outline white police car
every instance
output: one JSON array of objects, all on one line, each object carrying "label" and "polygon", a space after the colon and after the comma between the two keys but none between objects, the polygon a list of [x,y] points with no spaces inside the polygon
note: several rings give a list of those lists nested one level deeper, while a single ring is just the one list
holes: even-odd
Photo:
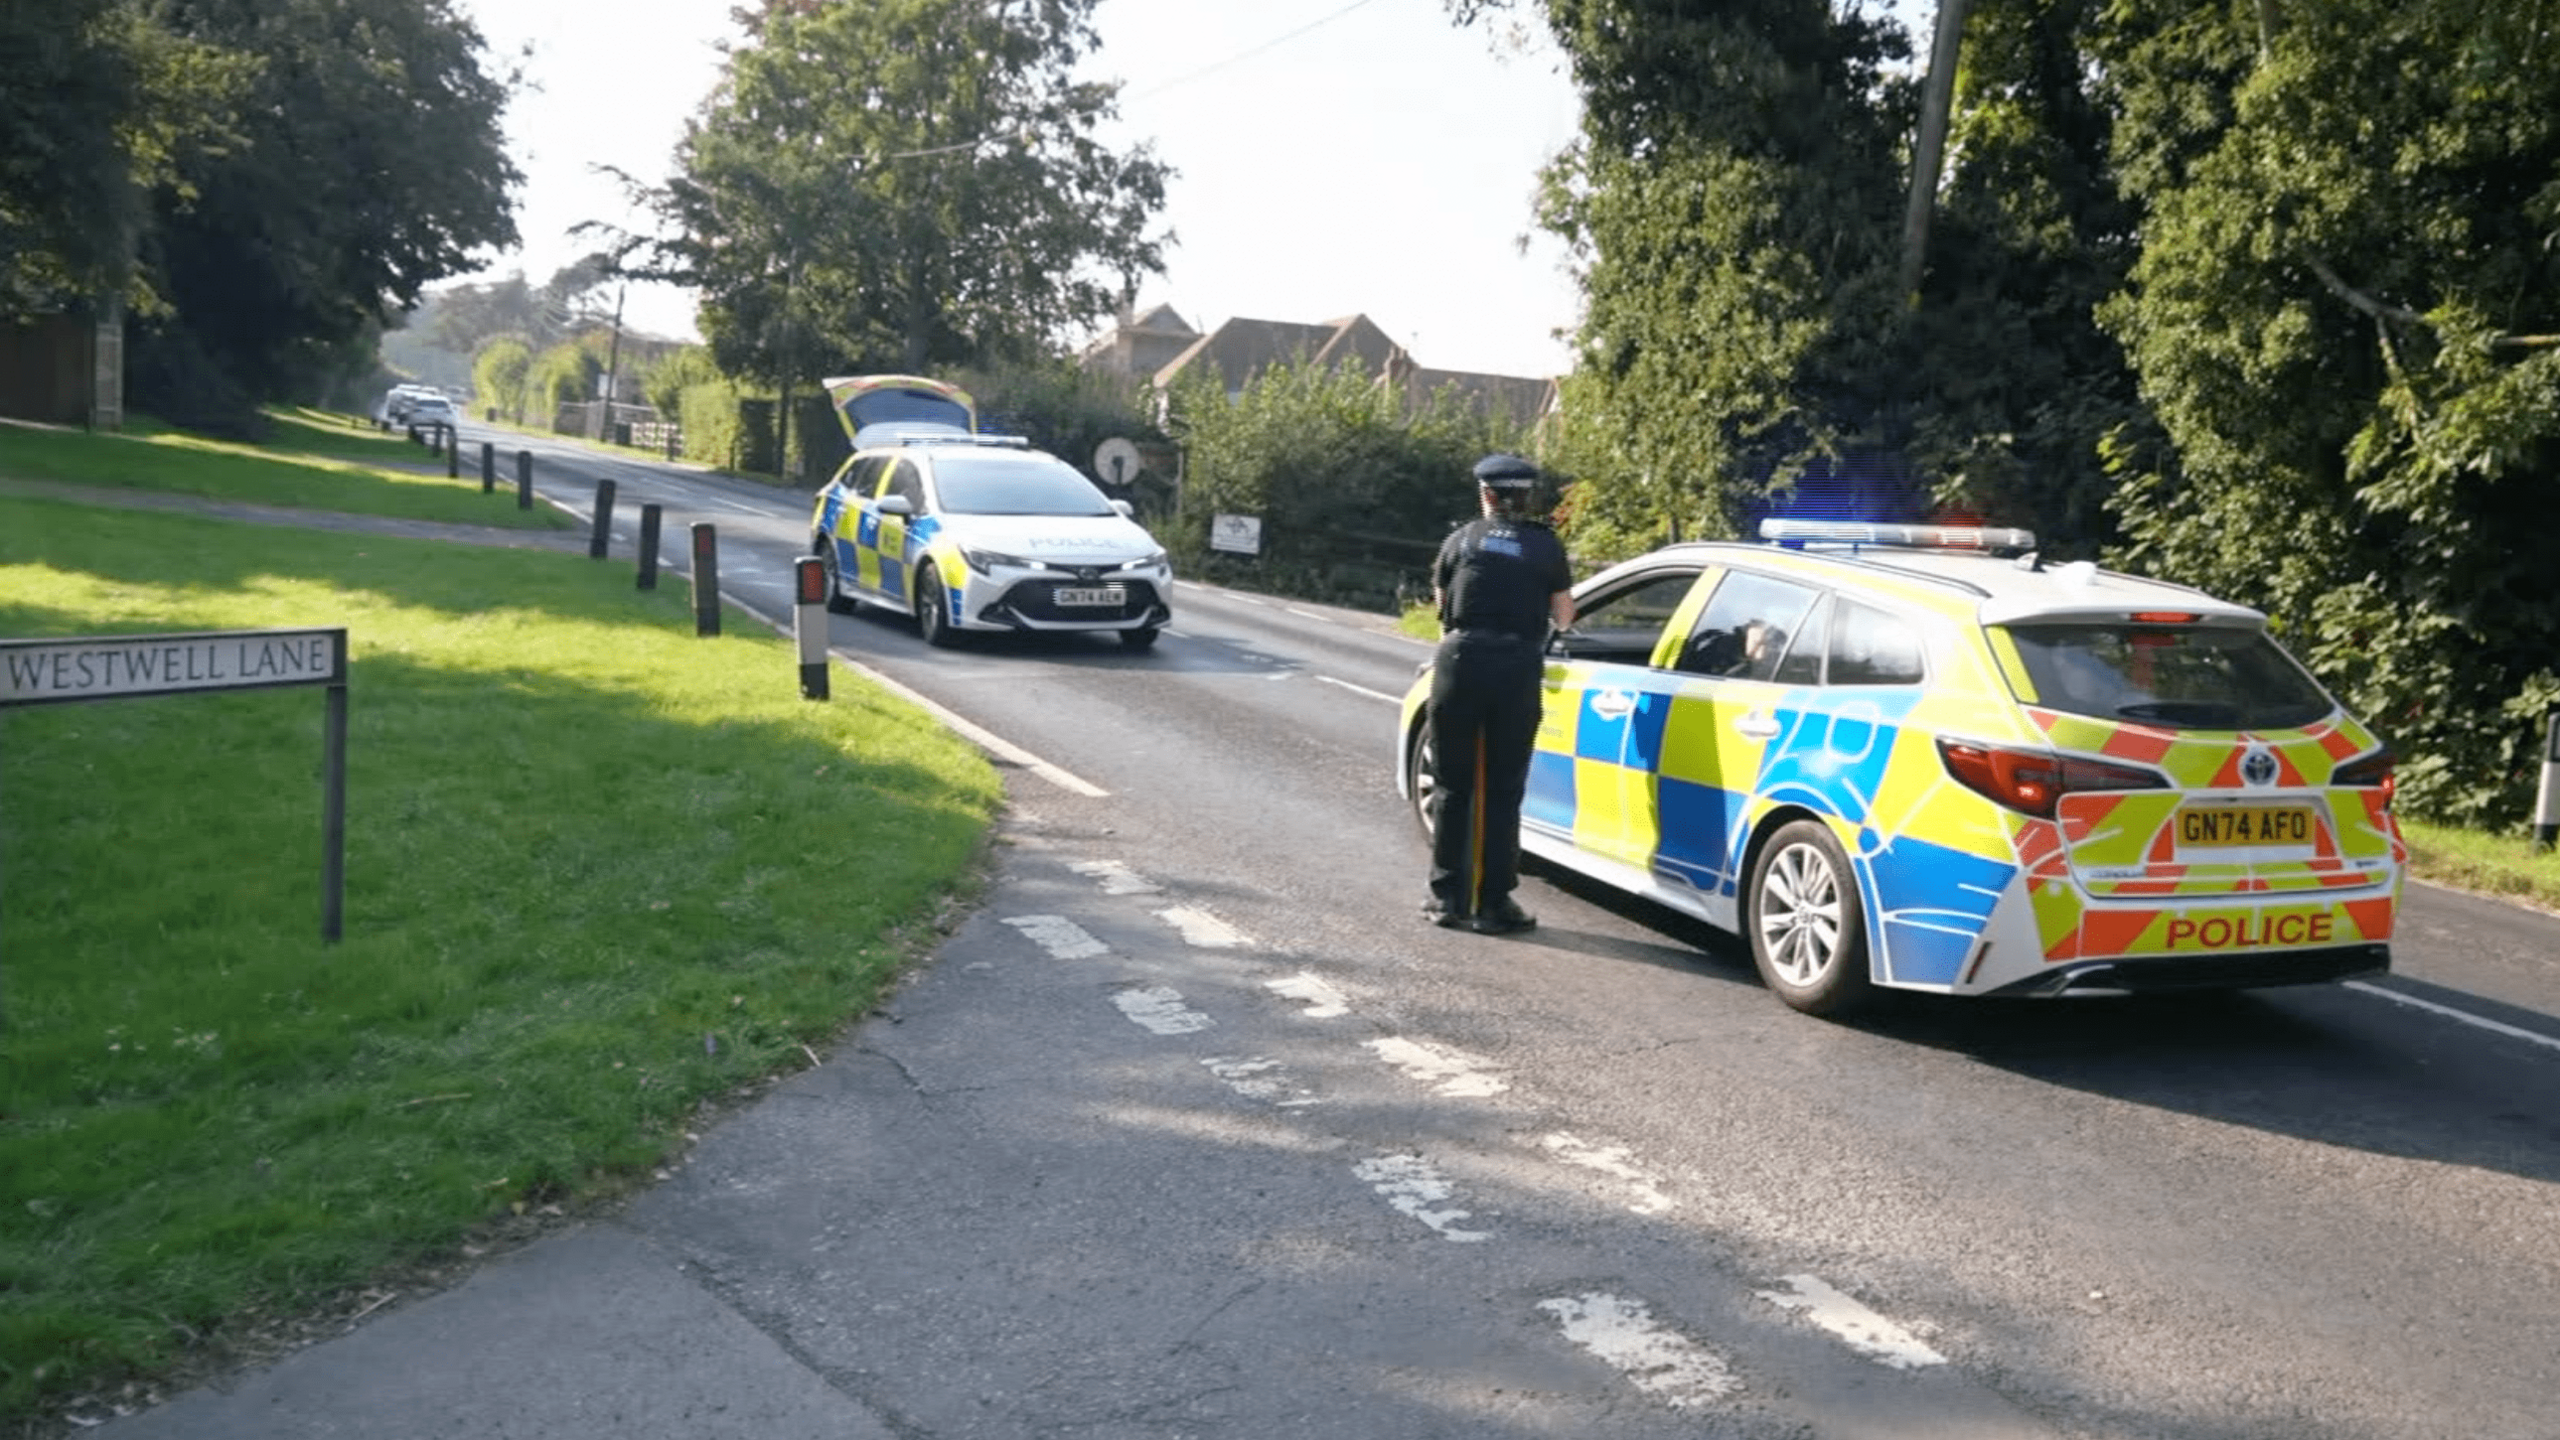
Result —
[{"label": "white police car", "polygon": [[1148,649],[1171,618],[1172,573],[1164,547],[1131,518],[1126,502],[1111,500],[1072,466],[1015,438],[976,434],[969,397],[937,381],[869,375],[825,382],[855,450],[817,497],[811,546],[826,568],[830,608],[844,613],[866,603],[913,615],[926,642],[949,647],[969,631],[1110,631],[1131,649]]}]

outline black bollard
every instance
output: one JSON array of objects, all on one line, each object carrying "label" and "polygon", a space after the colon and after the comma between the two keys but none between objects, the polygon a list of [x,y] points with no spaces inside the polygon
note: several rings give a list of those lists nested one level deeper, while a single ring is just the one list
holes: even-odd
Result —
[{"label": "black bollard", "polygon": [[484,440],[481,449],[481,475],[484,494],[494,493],[494,443]]},{"label": "black bollard", "polygon": [[517,455],[517,509],[528,510],[532,508],[533,490],[533,457],[528,450],[518,450]]},{"label": "black bollard", "polygon": [[717,568],[717,548],[716,527],[710,522],[697,522],[691,526],[692,552],[692,595],[698,637],[712,637],[721,634]]},{"label": "black bollard", "polygon": [[459,450],[458,437],[451,427],[446,427],[444,431],[445,441],[445,450],[448,462],[448,478],[459,478]]},{"label": "black bollard", "polygon": [[591,558],[602,559],[608,553],[611,522],[617,484],[612,479],[600,479],[597,483],[588,552]]},{"label": "black bollard", "polygon": [[644,503],[641,512],[638,546],[637,588],[645,591],[656,589],[662,508],[658,503]]}]

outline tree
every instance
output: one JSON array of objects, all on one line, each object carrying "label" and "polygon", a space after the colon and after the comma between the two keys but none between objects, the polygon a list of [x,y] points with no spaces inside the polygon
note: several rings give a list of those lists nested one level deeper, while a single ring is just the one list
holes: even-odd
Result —
[{"label": "tree", "polygon": [[255,59],[176,36],[128,0],[52,0],[47,5],[11,4],[0,10],[0,317],[40,313],[95,299],[122,299],[147,312],[157,308],[156,296],[135,271],[135,249],[149,218],[149,193],[156,187],[180,187],[182,170],[208,148],[229,141],[228,108],[256,71]]},{"label": "tree", "polygon": [[494,408],[521,423],[533,358],[532,352],[523,338],[516,336],[502,336],[486,341],[474,358],[472,367],[473,391],[476,403],[485,408]]},{"label": "tree", "polygon": [[136,402],[177,418],[211,416],[306,386],[337,359],[337,346],[418,300],[428,282],[471,268],[472,252],[514,242],[508,187],[520,178],[505,156],[499,122],[505,87],[483,69],[481,37],[442,0],[172,0],[155,8],[173,32],[193,43],[254,57],[255,71],[229,116],[238,143],[192,157],[158,193],[141,253],[155,287],[175,312],[135,340]]},{"label": "tree", "polygon": [[2560,14],[2497,0],[2352,0],[2200,10],[2171,0],[2128,0],[2100,48],[2126,187],[2143,205],[2141,255],[2105,320],[2123,338],[2174,451],[2139,457],[2118,500],[2134,564],[2211,586],[2266,608],[2296,648],[2401,747],[2403,794],[2419,811],[2473,822],[2514,819],[2530,793],[2532,721],[2560,688],[2560,593],[2523,537],[2547,527],[2560,461],[2560,119]]},{"label": "tree", "polygon": [[651,195],[667,233],[630,262],[636,272],[681,280],[701,290],[703,330],[723,371],[769,384],[828,370],[913,370],[1031,356],[1113,312],[1145,274],[1161,271],[1161,239],[1147,234],[1168,172],[1145,147],[1115,155],[1094,134],[1112,113],[1116,86],[1074,80],[1073,64],[1095,44],[1088,18],[1096,0],[878,0],[865,4],[772,4],[742,17],[750,33],[678,149],[679,175]]}]

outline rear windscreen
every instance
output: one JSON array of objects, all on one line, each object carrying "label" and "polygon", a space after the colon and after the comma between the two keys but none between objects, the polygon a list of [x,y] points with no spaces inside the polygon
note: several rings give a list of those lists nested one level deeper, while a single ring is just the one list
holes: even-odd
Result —
[{"label": "rear windscreen", "polygon": [[2055,710],[2109,720],[2126,720],[2175,729],[2227,730],[2292,728],[2324,718],[2335,708],[2333,700],[2274,641],[2255,628],[2187,625],[2162,626],[2117,622],[2057,622],[2006,627],[2035,691],[2032,702]]},{"label": "rear windscreen", "polygon": [[968,407],[943,394],[916,388],[884,387],[863,391],[844,402],[843,408],[857,432],[864,427],[890,422],[942,424],[966,431],[974,428],[974,417]]}]

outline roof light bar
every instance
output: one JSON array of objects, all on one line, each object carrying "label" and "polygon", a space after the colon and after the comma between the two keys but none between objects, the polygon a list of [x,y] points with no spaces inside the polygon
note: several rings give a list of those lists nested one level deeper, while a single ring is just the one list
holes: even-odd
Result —
[{"label": "roof light bar", "polygon": [[1760,522],[1760,538],[1783,544],[1871,545],[1964,550],[1995,554],[2021,554],[2037,547],[2033,532],[2018,528],[1766,518]]}]

